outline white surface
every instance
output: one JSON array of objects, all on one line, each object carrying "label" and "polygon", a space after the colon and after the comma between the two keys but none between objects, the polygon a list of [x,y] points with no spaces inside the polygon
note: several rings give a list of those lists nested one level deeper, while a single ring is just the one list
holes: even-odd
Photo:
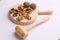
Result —
[{"label": "white surface", "polygon": [[[50,9],[54,11],[54,12],[51,16],[50,20],[45,23],[41,25],[40,25],[29,32],[29,36],[24,40],[58,40],[60,37],[60,0],[28,0],[28,1],[36,3],[38,7],[36,8],[42,10],[46,10]],[[12,23],[8,18],[8,12],[11,7],[15,4],[23,1],[24,2],[26,0],[0,0],[0,40],[21,40],[14,35],[15,29],[16,24]],[[38,17],[38,19],[39,19],[39,18]]]}]

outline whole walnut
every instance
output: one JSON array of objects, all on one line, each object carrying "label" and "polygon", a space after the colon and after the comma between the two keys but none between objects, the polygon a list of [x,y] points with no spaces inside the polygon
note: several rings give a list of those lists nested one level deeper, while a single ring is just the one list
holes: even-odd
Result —
[{"label": "whole walnut", "polygon": [[23,7],[28,8],[30,5],[30,3],[28,2],[24,2],[23,5]]},{"label": "whole walnut", "polygon": [[36,9],[36,4],[32,3],[31,5],[30,3],[30,7],[34,10]]}]

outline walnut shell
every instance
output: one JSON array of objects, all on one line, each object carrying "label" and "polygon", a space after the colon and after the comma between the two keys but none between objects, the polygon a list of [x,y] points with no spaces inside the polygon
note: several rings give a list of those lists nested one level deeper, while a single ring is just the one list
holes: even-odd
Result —
[{"label": "walnut shell", "polygon": [[36,9],[36,4],[33,3],[29,6],[34,10]]},{"label": "walnut shell", "polygon": [[28,2],[24,2],[23,5],[24,8],[28,8],[30,5],[30,3]]}]

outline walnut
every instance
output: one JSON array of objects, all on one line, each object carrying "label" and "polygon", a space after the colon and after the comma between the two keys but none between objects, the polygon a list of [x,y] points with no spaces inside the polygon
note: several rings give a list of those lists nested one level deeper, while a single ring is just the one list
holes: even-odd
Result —
[{"label": "walnut", "polygon": [[24,14],[23,17],[26,18],[26,14]]},{"label": "walnut", "polygon": [[36,9],[36,4],[33,3],[29,6],[34,10]]},{"label": "walnut", "polygon": [[20,21],[19,17],[17,17],[16,20],[19,21]]},{"label": "walnut", "polygon": [[13,17],[16,17],[17,15],[17,13],[15,13],[14,12]]},{"label": "walnut", "polygon": [[26,11],[28,13],[29,13],[33,10],[31,8],[27,8]]},{"label": "walnut", "polygon": [[18,10],[16,9],[13,11],[18,12]]},{"label": "walnut", "polygon": [[14,8],[12,8],[9,12],[9,13],[13,13],[14,12]]},{"label": "walnut", "polygon": [[21,21],[24,17],[23,16],[19,16],[15,19],[18,21]]},{"label": "walnut", "polygon": [[22,12],[18,12],[19,16],[24,15],[26,13]]},{"label": "walnut", "polygon": [[23,7],[22,6],[18,6],[18,10],[23,11]]},{"label": "walnut", "polygon": [[30,3],[28,2],[24,2],[23,5],[24,8],[28,8],[30,5]]},{"label": "walnut", "polygon": [[14,10],[14,8],[10,9],[13,10]]},{"label": "walnut", "polygon": [[21,6],[18,6],[18,10],[22,9],[21,8]]},{"label": "walnut", "polygon": [[28,20],[32,19],[31,18],[27,13],[26,18]]},{"label": "walnut", "polygon": [[19,10],[15,9],[14,8],[13,17],[16,17],[18,15],[18,11]]}]

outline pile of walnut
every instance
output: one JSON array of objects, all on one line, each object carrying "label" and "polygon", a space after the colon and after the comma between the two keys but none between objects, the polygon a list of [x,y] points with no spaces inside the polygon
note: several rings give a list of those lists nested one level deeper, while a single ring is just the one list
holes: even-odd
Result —
[{"label": "pile of walnut", "polygon": [[31,5],[29,2],[24,2],[22,6],[21,5],[17,7],[17,9],[12,8],[9,12],[10,14],[14,14],[12,16],[14,17],[19,16],[15,19],[18,21],[20,21],[24,19],[31,20],[31,17],[29,15],[32,11],[36,9],[36,4],[32,3]]}]

